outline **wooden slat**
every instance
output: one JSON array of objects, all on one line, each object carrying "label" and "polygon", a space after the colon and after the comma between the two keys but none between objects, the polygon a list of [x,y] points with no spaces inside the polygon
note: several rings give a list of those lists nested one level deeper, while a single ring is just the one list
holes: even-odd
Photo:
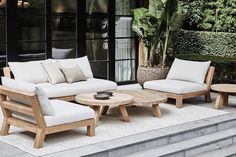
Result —
[{"label": "wooden slat", "polygon": [[5,67],[4,66],[3,71],[5,77],[11,78],[11,71],[9,67]]},{"label": "wooden slat", "polygon": [[63,96],[65,97],[61,97],[49,98],[52,99],[57,99],[67,101],[74,101],[75,100],[75,96]]},{"label": "wooden slat", "polygon": [[46,125],[43,115],[40,104],[39,105],[38,97],[35,95],[32,99],[32,104],[33,104],[32,106],[35,117],[36,123],[37,121],[37,126],[41,129],[45,129],[46,127]]},{"label": "wooden slat", "polygon": [[32,107],[24,105],[24,104],[17,103],[9,100],[10,101],[4,101],[1,105],[3,108],[8,109],[12,111],[14,111],[28,115],[33,117],[35,116],[33,111]]},{"label": "wooden slat", "polygon": [[207,75],[205,81],[205,82],[207,86],[207,91],[210,91],[212,82],[215,69],[215,67],[211,66],[210,66],[208,70]]},{"label": "wooden slat", "polygon": [[71,123],[64,124],[50,127],[46,128],[46,134],[49,134],[63,131],[72,129],[86,126],[90,125],[94,125],[95,124],[95,120],[93,119],[87,119],[89,120],[85,120]]},{"label": "wooden slat", "polygon": [[17,127],[22,128],[31,132],[32,132],[36,133],[37,131],[37,126],[35,124],[22,120],[12,117],[10,118],[8,118],[8,124],[13,125]]}]

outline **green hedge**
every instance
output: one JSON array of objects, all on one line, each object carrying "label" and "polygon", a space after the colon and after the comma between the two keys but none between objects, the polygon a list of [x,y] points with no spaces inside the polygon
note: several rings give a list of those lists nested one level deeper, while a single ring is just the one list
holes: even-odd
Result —
[{"label": "green hedge", "polygon": [[236,56],[236,33],[225,33],[221,32],[217,33],[213,32],[195,31],[179,30],[181,31],[176,32],[172,39],[173,47],[173,51],[178,54],[183,54],[190,53],[206,55],[221,56],[226,57],[224,56],[232,57]]},{"label": "green hedge", "polygon": [[195,54],[178,54],[174,56],[173,55],[170,59],[170,62],[172,62],[175,56],[176,57],[182,59],[189,60],[202,61],[206,61],[211,60],[211,65],[215,67],[215,74],[213,79],[213,83],[236,83],[236,57],[224,57],[214,56]]}]

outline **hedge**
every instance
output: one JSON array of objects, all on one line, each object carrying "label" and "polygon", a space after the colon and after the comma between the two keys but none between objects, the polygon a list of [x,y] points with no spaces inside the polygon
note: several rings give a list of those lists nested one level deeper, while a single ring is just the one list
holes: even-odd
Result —
[{"label": "hedge", "polygon": [[229,33],[217,32],[219,33],[214,32],[196,31],[181,30],[177,32],[173,35],[172,41],[173,45],[173,51],[178,54],[184,54],[189,53],[206,55],[221,56],[226,57],[224,56],[231,57],[235,57],[236,55],[236,33]]}]

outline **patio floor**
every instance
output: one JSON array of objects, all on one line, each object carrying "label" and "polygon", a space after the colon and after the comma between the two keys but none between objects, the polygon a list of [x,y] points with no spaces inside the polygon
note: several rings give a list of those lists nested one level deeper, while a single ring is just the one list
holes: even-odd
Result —
[{"label": "patio floor", "polygon": [[[0,157],[32,157],[34,156],[30,154],[14,147],[2,142],[0,142]],[[212,93],[212,103],[207,104],[203,103],[203,97],[200,97],[186,100],[184,103],[195,105],[207,108],[214,108],[215,99],[216,97],[216,93]],[[60,152],[54,153],[47,155],[43,155],[43,157],[61,157],[66,155],[71,157],[78,156],[76,152],[77,152],[81,149],[79,148],[75,148],[77,149],[66,150],[66,154],[65,152]],[[230,96],[229,101],[229,105],[224,107],[224,108],[220,110],[225,111],[232,113],[236,113],[236,97],[234,97]],[[131,89],[138,90],[142,88],[136,84],[134,85],[119,86],[119,89]],[[93,149],[92,145],[90,149],[89,147],[89,151],[96,151],[97,148],[95,146]],[[174,103],[174,101],[170,101],[170,103]],[[178,127],[177,125],[176,127]]]}]

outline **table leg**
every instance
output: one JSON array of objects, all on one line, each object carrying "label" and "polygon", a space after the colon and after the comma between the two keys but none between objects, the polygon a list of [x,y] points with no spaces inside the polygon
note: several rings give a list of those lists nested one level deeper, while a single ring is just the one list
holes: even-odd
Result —
[{"label": "table leg", "polygon": [[159,105],[160,104],[154,104],[152,105],[153,109],[153,112],[156,117],[160,118],[161,116],[161,111]]},{"label": "table leg", "polygon": [[106,115],[107,112],[109,108],[109,106],[103,106],[102,113],[102,115]]},{"label": "table leg", "polygon": [[219,92],[218,92],[216,100],[215,107],[216,109],[220,109],[222,106],[224,102],[224,98],[223,93]]},{"label": "table leg", "polygon": [[101,106],[93,106],[92,108],[94,109],[95,113],[95,125],[97,125],[99,120],[100,114]]},{"label": "table leg", "polygon": [[223,93],[223,105],[228,105],[228,101],[229,95],[228,93]]},{"label": "table leg", "polygon": [[125,105],[120,105],[119,108],[121,112],[123,119],[123,121],[127,122],[131,122],[130,121],[126,108]]}]

